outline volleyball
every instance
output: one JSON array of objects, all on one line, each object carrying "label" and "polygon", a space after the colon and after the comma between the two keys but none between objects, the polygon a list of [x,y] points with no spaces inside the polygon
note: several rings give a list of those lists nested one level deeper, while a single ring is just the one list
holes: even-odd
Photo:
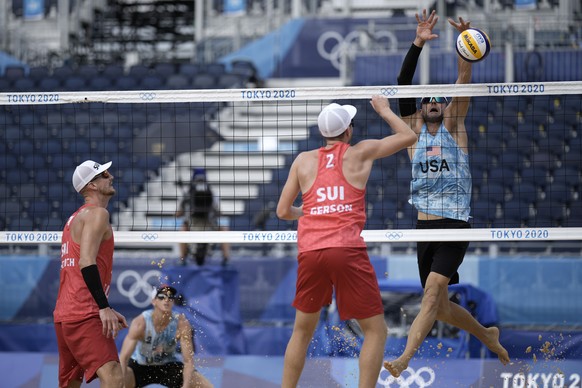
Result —
[{"label": "volleyball", "polygon": [[482,60],[489,54],[491,46],[488,36],[481,30],[473,28],[470,28],[460,33],[456,42],[456,50],[460,57],[469,62],[477,62]]}]

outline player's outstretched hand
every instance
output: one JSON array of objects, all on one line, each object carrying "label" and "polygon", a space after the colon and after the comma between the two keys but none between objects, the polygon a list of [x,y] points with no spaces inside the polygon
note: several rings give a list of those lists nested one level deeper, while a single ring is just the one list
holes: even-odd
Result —
[{"label": "player's outstretched hand", "polygon": [[458,23],[453,20],[454,19],[449,18],[448,20],[449,24],[450,24],[457,29],[458,32],[461,32],[466,30],[470,28],[470,21],[466,21],[461,17],[459,17],[459,21]]},{"label": "player's outstretched hand", "polygon": [[424,45],[424,42],[434,39],[438,37],[438,35],[433,33],[432,31],[437,22],[439,17],[435,14],[437,13],[434,9],[427,18],[427,10],[423,9],[421,17],[418,13],[415,15],[418,23],[416,34],[417,40],[420,40]]}]

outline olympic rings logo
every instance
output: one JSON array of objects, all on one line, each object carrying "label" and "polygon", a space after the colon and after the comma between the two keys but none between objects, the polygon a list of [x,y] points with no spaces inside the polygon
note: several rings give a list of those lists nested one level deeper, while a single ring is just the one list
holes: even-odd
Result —
[{"label": "olympic rings logo", "polygon": [[393,96],[398,93],[398,89],[396,88],[382,88],[381,90],[381,94],[387,96]]},{"label": "olympic rings logo", "polygon": [[[430,386],[434,383],[436,376],[434,370],[429,367],[422,367],[416,371],[409,366],[398,378],[393,377],[387,370],[383,368],[378,379],[377,383],[384,387],[392,387],[392,384],[396,383],[395,387],[406,388],[410,388],[414,387],[423,388]],[[388,374],[387,378],[382,378],[383,371]]]},{"label": "olympic rings logo", "polygon": [[157,233],[142,233],[141,238],[145,241],[153,241],[157,240],[159,236],[158,235]]},{"label": "olympic rings logo", "polygon": [[120,294],[128,298],[133,306],[140,308],[146,308],[151,302],[151,294],[155,284],[158,283],[161,276],[161,272],[157,270],[152,270],[145,272],[142,277],[136,270],[124,270],[118,277],[116,283],[117,288]]},{"label": "olympic rings logo", "polygon": [[387,239],[392,241],[399,240],[403,237],[403,233],[401,232],[388,232],[384,235]]},{"label": "olympic rings logo", "polygon": [[145,93],[140,93],[139,95],[140,99],[150,101],[155,99],[156,97],[156,93],[153,93],[147,92]]},{"label": "olympic rings logo", "polygon": [[356,30],[350,32],[344,37],[339,33],[335,31],[326,31],[319,36],[317,43],[317,50],[320,56],[324,59],[330,61],[332,65],[335,69],[340,70],[346,58],[353,60],[359,48],[366,49],[370,37],[377,43],[381,40],[387,39],[389,43],[390,52],[396,52],[398,45],[398,41],[396,36],[393,32],[384,30],[380,31],[364,31]]}]

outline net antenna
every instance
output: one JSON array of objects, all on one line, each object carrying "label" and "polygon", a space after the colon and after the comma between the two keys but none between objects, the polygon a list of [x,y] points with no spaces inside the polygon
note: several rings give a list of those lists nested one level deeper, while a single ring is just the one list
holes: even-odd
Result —
[{"label": "net antenna", "polygon": [[[284,244],[296,242],[296,224],[278,220],[273,212],[292,160],[299,152],[322,145],[316,126],[317,113],[330,102],[337,101],[356,105],[359,111],[355,124],[354,141],[383,137],[392,132],[368,105],[372,95],[384,95],[391,100],[392,109],[397,110],[397,98],[433,96],[472,97],[469,113],[465,121],[470,139],[470,160],[473,183],[472,230],[414,230],[415,212],[409,204],[410,162],[404,152],[379,161],[374,167],[367,188],[368,221],[362,237],[369,243],[401,243],[439,240],[489,242],[533,241],[578,241],[582,233],[582,211],[579,202],[582,125],[582,81],[564,82],[399,86],[333,87],[32,93],[0,93],[0,125],[3,130],[5,151],[1,171],[4,177],[0,244],[12,246],[31,244],[59,244],[63,222],[82,203],[69,182],[74,167],[83,160],[112,161],[118,194],[110,204],[117,245],[144,248],[196,242],[246,244]],[[204,168],[218,199],[217,225],[223,230],[181,231],[183,217],[176,215],[195,168]]]}]

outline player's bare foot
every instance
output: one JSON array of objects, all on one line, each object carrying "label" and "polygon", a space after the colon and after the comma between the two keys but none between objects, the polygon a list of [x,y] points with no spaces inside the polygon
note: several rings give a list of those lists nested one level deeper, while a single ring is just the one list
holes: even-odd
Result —
[{"label": "player's bare foot", "polygon": [[388,370],[393,377],[399,377],[403,371],[407,369],[408,367],[408,363],[406,363],[399,358],[398,359],[391,361],[384,361],[383,365],[386,370]]},{"label": "player's bare foot", "polygon": [[498,355],[499,360],[503,365],[507,365],[510,361],[510,359],[507,350],[503,347],[499,341],[499,329],[496,327],[491,327],[487,329],[487,340],[484,344],[486,345],[489,350]]}]

